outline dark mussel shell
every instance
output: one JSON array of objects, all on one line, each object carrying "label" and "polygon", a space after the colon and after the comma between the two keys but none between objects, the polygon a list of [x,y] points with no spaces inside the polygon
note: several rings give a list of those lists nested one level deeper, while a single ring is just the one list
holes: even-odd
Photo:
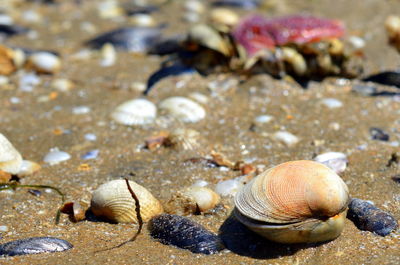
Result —
[{"label": "dark mussel shell", "polygon": [[173,245],[180,248],[189,250],[194,253],[213,254],[225,249],[220,238],[215,234],[209,231],[201,225],[185,217],[168,214],[162,214],[151,219],[148,226],[151,236],[164,244]]},{"label": "dark mussel shell", "polygon": [[65,240],[51,237],[33,237],[31,238],[17,240],[5,243],[0,245],[0,255],[11,256],[32,254],[36,254],[48,252],[58,252],[65,251],[72,248],[74,246]]},{"label": "dark mussel shell", "polygon": [[137,52],[144,53],[151,49],[161,38],[161,27],[124,27],[103,34],[88,41],[86,44],[91,47],[95,49],[100,49],[103,45],[107,43],[111,43],[115,48],[131,52]]},{"label": "dark mussel shell", "polygon": [[260,0],[217,0],[212,2],[212,6],[219,7],[229,7],[247,9],[254,9],[260,6],[261,2]]},{"label": "dark mussel shell", "polygon": [[363,81],[377,83],[389,86],[394,86],[400,88],[400,72],[392,71],[387,71],[372,75],[363,79]]},{"label": "dark mussel shell", "polygon": [[353,198],[349,205],[348,218],[354,222],[354,223],[359,229],[368,231],[373,232],[381,236],[386,236],[392,231],[398,228],[398,224],[396,220],[393,216],[386,212],[376,207],[367,201],[355,198]]},{"label": "dark mussel shell", "polygon": [[15,35],[19,35],[25,33],[26,33],[30,30],[29,29],[21,26],[15,25],[10,25],[0,24],[0,38],[1,36],[10,37]]}]

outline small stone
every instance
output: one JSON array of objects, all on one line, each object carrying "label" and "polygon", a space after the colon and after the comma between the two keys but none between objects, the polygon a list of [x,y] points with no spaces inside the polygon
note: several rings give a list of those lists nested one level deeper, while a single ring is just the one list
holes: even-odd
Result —
[{"label": "small stone", "polygon": [[95,134],[91,133],[88,133],[84,135],[85,140],[91,141],[95,141],[97,140],[97,136]]},{"label": "small stone", "polygon": [[86,106],[76,106],[78,107],[74,107],[72,110],[72,113],[78,115],[82,114],[86,114],[90,112],[91,111],[90,107]]},{"label": "small stone", "polygon": [[270,115],[260,115],[256,117],[255,116],[254,122],[258,124],[264,124],[268,123],[273,120],[274,117]]}]

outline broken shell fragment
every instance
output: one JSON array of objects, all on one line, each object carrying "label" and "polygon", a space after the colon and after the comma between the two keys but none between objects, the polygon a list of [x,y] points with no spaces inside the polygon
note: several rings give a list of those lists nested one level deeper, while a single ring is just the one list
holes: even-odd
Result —
[{"label": "broken shell fragment", "polygon": [[61,67],[61,61],[59,57],[51,53],[47,52],[39,52],[32,54],[28,59],[27,63],[27,67],[32,69],[39,73],[50,74],[51,74],[55,73],[59,71]]},{"label": "broken shell fragment", "polygon": [[169,115],[183,122],[194,123],[199,121],[205,118],[206,114],[205,110],[202,106],[195,102],[187,98],[183,97],[171,97],[163,100],[159,105],[159,109],[164,111]]},{"label": "broken shell fragment", "polygon": [[153,103],[148,100],[144,99],[134,99],[125,102],[118,106],[111,114],[112,119],[121,124],[126,125],[132,126],[139,125],[144,125],[152,123],[155,119],[157,115],[157,108]]},{"label": "broken shell fragment", "polygon": [[21,167],[22,161],[22,157],[21,155],[14,147],[4,135],[0,133],[0,170],[12,174],[17,174],[19,171]]},{"label": "broken shell fragment", "polygon": [[370,203],[370,202],[356,198],[353,198],[349,205],[349,209],[348,216],[354,223],[359,229],[369,231],[377,234],[381,236],[386,236],[390,234],[394,230],[398,228],[398,224],[396,219],[393,216]]},{"label": "broken shell fragment", "polygon": [[43,160],[44,162],[49,164],[51,165],[55,165],[61,162],[69,160],[71,157],[71,155],[66,152],[62,151],[61,151],[57,148],[52,148],[49,153],[46,154]]},{"label": "broken shell fragment", "polygon": [[32,254],[36,254],[48,252],[58,252],[65,251],[70,249],[74,246],[65,240],[57,238],[49,237],[34,237],[8,242],[0,245],[0,256],[4,255],[7,256],[11,256]]},{"label": "broken shell fragment", "polygon": [[172,245],[184,249],[186,249],[194,253],[213,254],[218,252],[224,249],[223,243],[219,237],[201,225],[185,217],[168,214],[162,214],[151,219],[148,228],[152,237],[167,245]]},{"label": "broken shell fragment", "polygon": [[302,160],[287,162],[274,167],[262,173],[253,179],[238,192],[235,198],[235,217],[250,229],[270,240],[282,243],[297,243],[320,242],[334,239],[339,236],[343,229],[349,197],[347,186],[337,174],[324,165],[313,161]]},{"label": "broken shell fragment", "polygon": [[165,212],[172,213],[180,215],[197,214],[202,212],[206,212],[214,208],[220,201],[220,196],[210,189],[205,187],[192,186],[185,189],[181,191],[176,192],[169,201],[165,204]]},{"label": "broken shell fragment", "polygon": [[[110,181],[99,186],[93,193],[91,203],[91,210],[93,214],[99,217],[104,217],[110,221],[119,223],[122,222],[129,222],[138,223],[136,212],[135,201],[132,197],[128,189],[126,182],[122,179]],[[144,222],[148,221],[150,218],[163,212],[163,208],[159,201],[145,188],[133,181],[128,181],[140,204],[140,210],[141,216]]]},{"label": "broken shell fragment", "polygon": [[345,154],[338,152],[326,152],[315,157],[314,160],[327,166],[337,173],[337,174],[341,173],[345,170],[347,166],[348,160]]}]

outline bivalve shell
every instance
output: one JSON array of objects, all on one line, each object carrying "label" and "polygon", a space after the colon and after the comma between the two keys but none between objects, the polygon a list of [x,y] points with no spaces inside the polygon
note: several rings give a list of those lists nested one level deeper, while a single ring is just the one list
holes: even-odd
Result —
[{"label": "bivalve shell", "polygon": [[[96,216],[105,218],[113,222],[121,223],[129,222],[138,223],[136,215],[135,204],[135,200],[132,198],[127,186],[125,180],[121,179],[110,181],[99,186],[93,193],[91,203],[91,210]],[[148,221],[150,218],[163,212],[163,208],[159,201],[146,189],[133,181],[128,181],[140,204],[140,210],[141,216],[144,222]]]},{"label": "bivalve shell", "polygon": [[33,69],[37,72],[40,73],[51,74],[55,73],[59,71],[61,67],[61,61],[59,57],[51,53],[47,52],[39,52],[32,54],[28,59],[27,66]]},{"label": "bivalve shell", "polygon": [[238,219],[252,230],[271,240],[283,243],[317,242],[330,240],[339,236],[343,228],[347,207],[349,200],[348,188],[341,178],[333,171],[324,165],[313,161],[302,160],[287,162],[274,167],[260,174],[246,185],[238,193],[235,198],[236,209],[235,214]]},{"label": "bivalve shell", "polygon": [[160,110],[167,112],[171,116],[183,122],[194,123],[199,121],[205,118],[206,114],[205,110],[202,106],[195,102],[187,98],[183,97],[170,97],[160,102],[159,106]]},{"label": "bivalve shell", "polygon": [[165,207],[167,212],[181,215],[194,214],[201,212],[206,212],[214,208],[220,201],[220,196],[209,188],[196,186],[192,186],[182,190],[175,193],[172,197],[167,203]]},{"label": "bivalve shell", "polygon": [[17,174],[19,171],[21,167],[22,163],[22,157],[21,155],[14,147],[4,135],[0,133],[0,170],[12,174]]},{"label": "bivalve shell", "polygon": [[125,102],[120,105],[113,111],[111,115],[112,119],[121,124],[126,125],[132,126],[139,125],[144,125],[148,124],[153,123],[157,115],[157,109],[155,105],[151,102],[145,99],[134,99]]}]

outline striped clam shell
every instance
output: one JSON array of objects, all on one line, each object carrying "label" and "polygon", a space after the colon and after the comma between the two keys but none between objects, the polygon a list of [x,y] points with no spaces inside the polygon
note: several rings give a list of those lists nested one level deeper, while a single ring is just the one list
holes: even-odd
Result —
[{"label": "striped clam shell", "polygon": [[[127,187],[125,180],[120,179],[110,181],[99,186],[93,193],[91,203],[91,210],[96,216],[105,218],[113,222],[129,222],[138,223],[136,212],[135,202],[130,193]],[[159,201],[146,189],[133,181],[128,181],[133,191],[138,198],[140,205],[140,210],[141,216],[144,222],[148,221],[150,218],[163,212],[163,208]]]}]

